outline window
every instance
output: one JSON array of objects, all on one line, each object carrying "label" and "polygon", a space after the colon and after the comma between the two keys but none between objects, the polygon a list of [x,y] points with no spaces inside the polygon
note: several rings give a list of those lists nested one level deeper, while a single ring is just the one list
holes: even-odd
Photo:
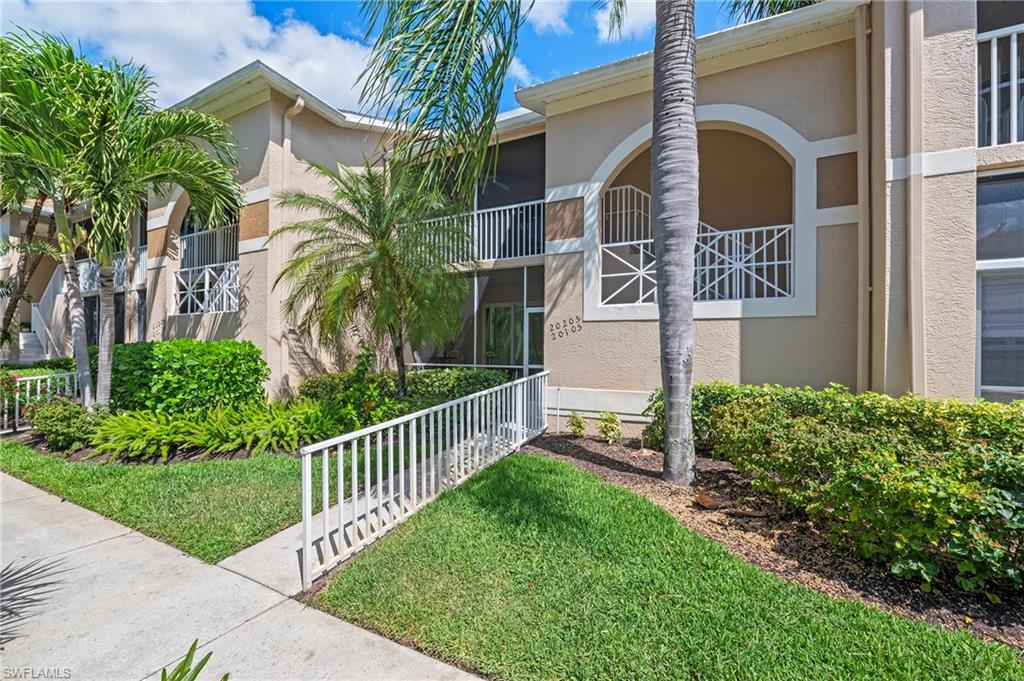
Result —
[{"label": "window", "polygon": [[[98,345],[100,332],[100,300],[98,294],[83,296],[86,328],[86,340],[88,345]],[[114,343],[121,344],[125,342],[125,292],[114,292],[114,330],[115,334]]]},{"label": "window", "polygon": [[977,349],[977,393],[989,399],[1018,399],[1024,392],[1024,175],[985,178],[979,182],[977,193]]},{"label": "window", "polygon": [[983,147],[1014,142],[1024,139],[1024,90],[1021,86],[1024,75],[1024,46],[1019,45],[1024,38],[1024,4],[1018,1],[990,0],[979,0],[977,4],[977,29],[978,145]]},{"label": "window", "polygon": [[485,344],[484,348],[486,364],[522,366],[522,348],[523,306],[514,304],[501,304],[485,306]]},{"label": "window", "polygon": [[147,331],[147,295],[145,289],[141,289],[136,292],[137,298],[137,305],[136,310],[137,320],[137,330],[138,328],[137,339],[139,342],[146,341]]}]

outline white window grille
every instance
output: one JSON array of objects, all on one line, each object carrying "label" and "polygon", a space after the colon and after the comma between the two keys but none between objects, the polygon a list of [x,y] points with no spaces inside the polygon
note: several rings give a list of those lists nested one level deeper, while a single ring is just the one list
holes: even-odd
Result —
[{"label": "white window grille", "polygon": [[176,308],[178,314],[196,314],[220,312],[231,312],[239,310],[239,265],[237,261],[215,265],[183,269],[175,273],[176,283]]},{"label": "white window grille", "polygon": [[[718,230],[703,222],[699,224],[695,253],[694,292],[696,301],[716,301],[791,297],[793,289],[793,224],[732,230]],[[633,305],[657,302],[656,260],[653,247],[650,195],[632,185],[608,189],[602,200],[601,256],[601,305]]]}]

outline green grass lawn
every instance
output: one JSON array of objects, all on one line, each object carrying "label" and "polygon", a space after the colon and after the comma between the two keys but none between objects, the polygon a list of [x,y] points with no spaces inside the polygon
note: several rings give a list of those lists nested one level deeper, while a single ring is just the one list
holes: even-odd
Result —
[{"label": "green grass lawn", "polygon": [[499,678],[880,679],[1024,679],[1021,654],[1007,647],[983,642],[965,633],[943,630],[789,584],[737,558],[718,545],[686,529],[649,501],[561,462],[521,453],[498,463],[432,503],[341,570],[313,602],[322,609],[412,644],[435,656]]},{"label": "green grass lawn", "polygon": [[216,562],[301,520],[300,462],[291,456],[266,455],[246,459],[155,465],[70,462],[40,454],[21,444],[0,441],[0,470],[179,548],[205,561]]}]

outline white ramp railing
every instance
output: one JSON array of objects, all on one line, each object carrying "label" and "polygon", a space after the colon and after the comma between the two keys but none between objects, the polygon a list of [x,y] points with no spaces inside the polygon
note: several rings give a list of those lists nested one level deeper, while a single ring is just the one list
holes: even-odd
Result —
[{"label": "white ramp railing", "polygon": [[54,396],[62,396],[74,399],[80,397],[77,375],[71,372],[5,379],[0,382],[0,433],[9,433],[30,425],[25,417],[25,408],[33,403],[47,400]]},{"label": "white ramp railing", "polygon": [[[502,458],[545,430],[547,371],[302,448],[302,587],[305,592],[315,578],[379,538],[443,491],[457,486],[475,472]],[[320,517],[314,518],[314,486],[319,493]],[[314,465],[319,468],[320,481],[314,481]]]}]

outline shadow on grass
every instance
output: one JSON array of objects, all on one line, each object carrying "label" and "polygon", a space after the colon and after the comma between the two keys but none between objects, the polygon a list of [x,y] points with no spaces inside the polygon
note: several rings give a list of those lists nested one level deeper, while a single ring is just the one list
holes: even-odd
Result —
[{"label": "shadow on grass", "polygon": [[4,650],[9,643],[23,636],[20,630],[20,625],[30,618],[38,614],[55,593],[61,589],[61,575],[67,571],[62,560],[48,561],[41,559],[20,565],[10,562],[0,572],[0,650]]}]

